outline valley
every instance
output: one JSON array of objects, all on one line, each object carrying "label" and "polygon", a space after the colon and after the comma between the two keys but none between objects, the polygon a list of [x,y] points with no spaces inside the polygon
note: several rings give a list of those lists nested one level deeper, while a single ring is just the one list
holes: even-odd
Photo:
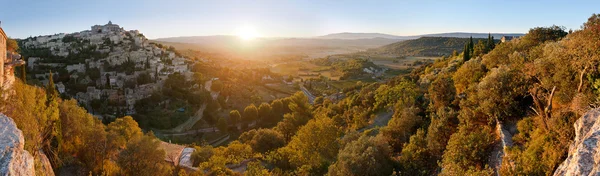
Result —
[{"label": "valley", "polygon": [[600,14],[593,13],[598,2],[563,3],[551,1],[543,4],[517,1],[501,2],[508,9],[488,11],[498,3],[484,2],[458,2],[382,1],[367,2],[307,1],[193,1],[179,2],[123,1],[83,2],[67,0],[54,2],[13,2],[0,13],[0,144],[0,175],[181,176],[262,176],[325,175],[329,176],[524,175],[600,175],[599,142],[600,116]]}]

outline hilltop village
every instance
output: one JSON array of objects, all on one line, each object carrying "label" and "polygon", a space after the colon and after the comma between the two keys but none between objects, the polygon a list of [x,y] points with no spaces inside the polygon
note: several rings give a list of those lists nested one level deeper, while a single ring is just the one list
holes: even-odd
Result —
[{"label": "hilltop village", "polygon": [[134,114],[136,102],[151,95],[156,89],[161,88],[168,76],[175,73],[183,74],[186,79],[191,79],[190,65],[199,61],[191,61],[184,58],[172,49],[164,48],[160,45],[152,43],[142,34],[136,30],[128,31],[109,21],[106,25],[95,25],[89,30],[68,34],[63,33],[45,36],[31,37],[21,41],[22,54],[27,57],[27,67],[28,75],[33,75],[35,84],[47,85],[52,74],[57,89],[61,95],[77,99],[79,103],[90,109],[93,103],[102,100],[107,100],[112,104],[121,105],[114,109],[114,114]]}]

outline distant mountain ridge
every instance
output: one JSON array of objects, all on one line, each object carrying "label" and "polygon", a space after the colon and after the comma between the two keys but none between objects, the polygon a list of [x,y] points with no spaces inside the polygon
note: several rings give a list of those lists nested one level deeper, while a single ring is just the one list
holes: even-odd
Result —
[{"label": "distant mountain ridge", "polygon": [[[361,33],[344,32],[340,33],[334,33],[321,36],[311,37],[290,37],[268,38],[260,38],[256,40],[266,40],[299,39],[319,39],[328,40],[332,39],[337,40],[351,40],[374,39],[380,38],[385,39],[404,40],[417,39],[421,37],[444,37],[467,38],[471,37],[476,38],[487,38],[489,34],[491,34],[495,39],[499,39],[503,36],[522,36],[526,34],[522,33],[479,33],[459,32],[444,33],[428,34],[408,36],[400,36],[388,34],[380,33]],[[168,42],[191,43],[206,43],[218,41],[231,40],[239,40],[239,37],[231,35],[213,35],[209,36],[186,36],[176,37],[158,38],[152,40]]]},{"label": "distant mountain ridge", "polygon": [[378,38],[399,39],[403,40],[416,39],[422,37],[444,37],[467,38],[471,37],[475,38],[487,38],[489,34],[491,34],[495,39],[499,39],[503,36],[521,36],[526,35],[522,33],[478,33],[460,32],[442,33],[432,34],[428,34],[409,36],[401,36],[379,33],[355,33],[345,32],[343,33],[339,33],[329,34],[322,36],[315,37],[322,39],[347,39],[345,40],[354,39],[363,39]]},{"label": "distant mountain ridge", "polygon": [[489,34],[491,34],[494,38],[495,39],[499,39],[504,36],[522,36],[526,35],[522,33],[474,33],[458,32],[454,32],[452,33],[448,33],[430,34],[422,35],[420,36],[427,37],[448,37],[463,38],[467,38],[471,37],[476,38],[487,38]]}]

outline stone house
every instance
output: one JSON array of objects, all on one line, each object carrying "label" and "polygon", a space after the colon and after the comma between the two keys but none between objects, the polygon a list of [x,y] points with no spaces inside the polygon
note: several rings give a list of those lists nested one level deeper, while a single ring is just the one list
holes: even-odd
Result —
[{"label": "stone house", "polygon": [[65,93],[65,86],[62,82],[58,82],[56,85],[56,87],[58,91],[58,92],[62,94],[63,93]]},{"label": "stone house", "polygon": [[514,39],[518,38],[518,36],[504,36],[501,38],[501,42],[503,43]]}]

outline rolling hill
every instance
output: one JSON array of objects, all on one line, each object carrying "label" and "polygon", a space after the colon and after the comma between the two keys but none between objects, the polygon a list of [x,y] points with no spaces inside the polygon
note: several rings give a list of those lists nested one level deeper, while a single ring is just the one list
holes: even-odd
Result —
[{"label": "rolling hill", "polygon": [[[368,50],[367,53],[370,54],[380,55],[401,56],[421,56],[434,57],[446,55],[450,55],[454,50],[458,51],[462,51],[465,44],[470,39],[466,38],[444,37],[422,37],[417,39],[398,42],[387,45],[377,48]],[[475,44],[480,40],[487,40],[482,38],[477,39],[473,38]]]},{"label": "rolling hill", "polygon": [[386,34],[378,33],[355,33],[345,32],[343,33],[335,33],[317,37],[315,38],[324,39],[342,39],[346,40],[363,39],[381,38],[392,39],[413,39],[417,37],[411,36],[399,36]]},{"label": "rolling hill", "polygon": [[452,33],[446,33],[432,34],[420,35],[423,37],[448,37],[463,38],[467,38],[471,37],[476,38],[487,38],[488,36],[488,34],[491,34],[494,38],[495,39],[499,39],[503,36],[522,36],[526,34],[519,33],[474,33],[458,32],[454,32]]},{"label": "rolling hill", "polygon": [[315,37],[321,39],[342,39],[346,40],[357,39],[383,38],[392,39],[403,39],[401,40],[417,39],[421,37],[444,37],[467,38],[471,37],[475,38],[487,38],[489,34],[491,34],[495,39],[499,39],[503,36],[521,36],[525,35],[521,33],[480,33],[457,32],[445,33],[429,34],[409,36],[400,36],[387,34],[377,33],[353,33],[346,32],[342,33],[337,33],[321,36]]}]

